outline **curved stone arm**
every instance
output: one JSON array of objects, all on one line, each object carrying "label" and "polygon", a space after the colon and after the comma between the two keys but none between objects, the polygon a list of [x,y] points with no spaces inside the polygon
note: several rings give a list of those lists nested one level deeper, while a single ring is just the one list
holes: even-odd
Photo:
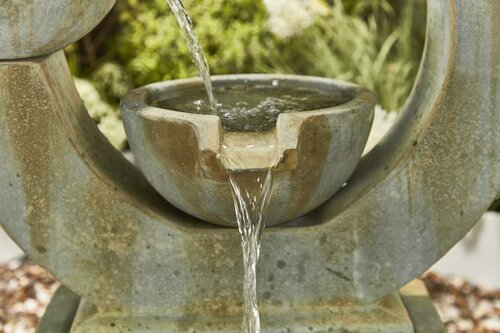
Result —
[{"label": "curved stone arm", "polygon": [[464,236],[480,218],[500,191],[500,1],[471,2],[466,0],[428,1],[428,33],[422,66],[412,94],[397,124],[381,144],[364,159],[347,187],[314,215],[317,231],[322,230],[334,247],[338,236],[354,249],[348,254],[352,260],[352,276],[358,298],[370,300],[387,293],[389,286],[401,286],[426,270]]},{"label": "curved stone arm", "polygon": [[[371,301],[399,287],[425,270],[470,229],[500,190],[500,55],[500,3],[496,0],[485,0],[480,3],[463,0],[429,1],[429,31],[423,65],[413,94],[397,126],[382,144],[365,158],[345,189],[321,208],[286,227],[270,228],[264,236],[262,256],[259,266],[259,291],[262,312],[288,312],[306,307],[328,306],[343,301]],[[124,313],[173,315],[230,315],[241,312],[240,288],[241,255],[237,230],[209,226],[175,209],[156,194],[140,173],[105,141],[86,112],[75,90],[63,54],[59,53],[28,61],[0,62],[0,181],[4,188],[0,195],[0,222],[23,249],[69,287],[103,309]]]}]

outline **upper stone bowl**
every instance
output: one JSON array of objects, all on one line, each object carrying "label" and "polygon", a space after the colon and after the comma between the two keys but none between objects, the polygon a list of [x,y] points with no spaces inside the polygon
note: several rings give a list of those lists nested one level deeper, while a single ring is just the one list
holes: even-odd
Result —
[{"label": "upper stone bowl", "polygon": [[113,6],[116,0],[81,0],[77,1],[67,0],[8,0],[0,2],[0,60],[10,60],[34,57],[51,54],[78,40],[97,26]]},{"label": "upper stone bowl", "polygon": [[130,145],[138,165],[149,181],[165,199],[183,211],[206,221],[225,226],[237,226],[227,170],[246,172],[276,165],[271,200],[266,219],[267,226],[289,221],[311,211],[323,203],[345,184],[358,163],[370,132],[376,98],[370,91],[355,85],[330,79],[303,76],[247,74],[247,75],[212,76],[214,87],[229,87],[237,85],[262,86],[279,84],[282,89],[307,89],[330,95],[335,102],[333,106],[315,110],[279,114],[275,127],[269,132],[230,132],[223,129],[221,119],[215,115],[206,115],[175,111],[157,107],[158,101],[177,98],[203,86],[199,79],[188,79],[163,82],[150,85],[132,91],[121,100],[122,116]]}]

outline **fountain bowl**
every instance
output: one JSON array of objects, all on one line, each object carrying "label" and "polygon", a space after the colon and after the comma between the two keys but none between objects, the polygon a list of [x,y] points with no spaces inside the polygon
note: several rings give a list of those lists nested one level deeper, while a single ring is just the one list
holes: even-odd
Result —
[{"label": "fountain bowl", "polygon": [[315,209],[331,197],[348,182],[360,159],[372,125],[375,99],[371,92],[353,84],[325,78],[290,75],[245,74],[217,76],[212,77],[214,87],[227,87],[237,85],[270,85],[274,82],[279,82],[280,87],[293,89],[300,88],[317,91],[332,96],[337,102],[335,106],[314,110],[279,114],[274,130],[263,132],[229,132],[224,130],[219,116],[175,111],[153,106],[156,101],[179,97],[194,89],[201,89],[202,83],[198,78],[168,81],[152,84],[132,91],[123,98],[121,104],[122,116],[130,146],[140,169],[148,180],[165,199],[181,210],[202,220],[224,226],[237,226],[227,170],[249,174],[253,171],[275,166],[274,180],[271,201],[266,217],[266,225],[275,225],[292,220]]}]

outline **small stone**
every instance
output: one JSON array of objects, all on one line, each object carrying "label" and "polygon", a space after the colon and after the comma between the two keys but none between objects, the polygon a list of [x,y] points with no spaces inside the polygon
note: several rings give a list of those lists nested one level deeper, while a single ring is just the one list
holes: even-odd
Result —
[{"label": "small stone", "polygon": [[500,332],[500,317],[494,317],[496,318],[491,318],[481,321],[480,325],[482,328],[496,332]]},{"label": "small stone", "polygon": [[0,332],[5,333],[34,333],[37,325],[53,295],[59,285],[51,276],[38,266],[25,260],[14,260],[4,265],[0,265]]}]

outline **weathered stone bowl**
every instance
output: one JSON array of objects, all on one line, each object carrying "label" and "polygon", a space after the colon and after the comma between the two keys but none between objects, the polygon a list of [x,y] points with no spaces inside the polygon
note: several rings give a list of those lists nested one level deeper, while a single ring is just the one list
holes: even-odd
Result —
[{"label": "weathered stone bowl", "polygon": [[268,225],[283,223],[298,217],[321,205],[346,183],[359,161],[371,128],[375,99],[372,93],[358,86],[325,78],[275,75],[231,75],[213,77],[214,86],[229,86],[237,84],[264,85],[278,79],[280,86],[318,90],[334,97],[338,105],[318,110],[279,114],[275,129],[268,132],[227,132],[223,130],[219,117],[214,115],[204,115],[168,110],[152,106],[157,101],[181,96],[194,89],[200,89],[202,83],[197,79],[177,80],[153,84],[132,91],[122,99],[122,115],[130,145],[138,165],[149,181],[165,199],[180,209],[203,220],[221,225],[236,226],[235,217],[227,171],[229,169],[246,172],[276,165],[271,202],[266,220]]},{"label": "weathered stone bowl", "polygon": [[0,1],[0,60],[35,57],[55,52],[76,41],[93,29],[105,16],[112,8],[116,0],[82,0],[78,1],[64,0],[23,0],[15,1]]}]

